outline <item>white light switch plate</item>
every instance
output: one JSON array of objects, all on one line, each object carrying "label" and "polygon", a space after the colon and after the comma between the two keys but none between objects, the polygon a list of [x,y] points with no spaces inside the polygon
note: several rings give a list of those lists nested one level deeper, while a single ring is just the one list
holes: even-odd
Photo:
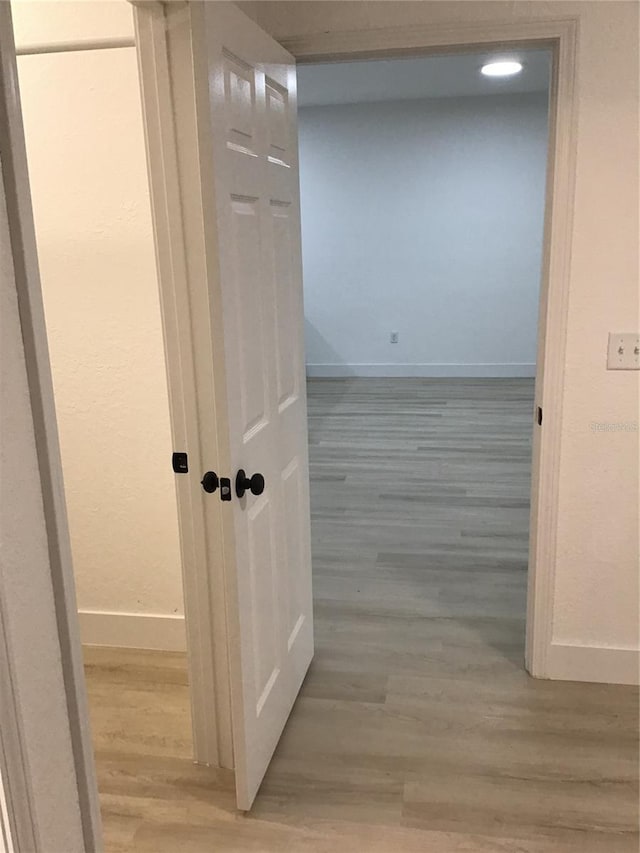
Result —
[{"label": "white light switch plate", "polygon": [[624,370],[640,369],[640,334],[636,333],[609,333],[609,339],[608,350],[607,369],[613,370],[617,369]]}]

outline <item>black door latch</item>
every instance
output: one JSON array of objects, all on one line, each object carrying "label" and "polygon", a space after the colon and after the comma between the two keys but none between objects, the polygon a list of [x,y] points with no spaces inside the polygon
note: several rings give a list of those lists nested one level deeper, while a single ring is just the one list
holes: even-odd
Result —
[{"label": "black door latch", "polygon": [[[232,501],[232,491],[230,478],[224,477],[220,477],[213,471],[207,471],[203,476],[201,484],[205,492],[210,494],[215,493],[219,488],[220,492],[220,499],[223,501]],[[254,474],[251,478],[247,477],[243,469],[240,469],[236,477],[235,484],[236,493],[239,498],[242,498],[248,489],[254,495],[260,495],[264,491],[265,485],[264,477],[258,473]]]}]

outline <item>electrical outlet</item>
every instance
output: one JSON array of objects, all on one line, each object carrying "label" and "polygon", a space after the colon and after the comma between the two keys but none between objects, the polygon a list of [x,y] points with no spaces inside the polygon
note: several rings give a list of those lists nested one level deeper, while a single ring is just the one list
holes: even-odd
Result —
[{"label": "electrical outlet", "polygon": [[607,369],[612,370],[627,370],[640,369],[640,334],[636,333],[610,333],[608,348]]},{"label": "electrical outlet", "polygon": [[399,333],[396,331],[392,331],[390,334],[390,343],[395,344],[397,344],[399,339]]}]

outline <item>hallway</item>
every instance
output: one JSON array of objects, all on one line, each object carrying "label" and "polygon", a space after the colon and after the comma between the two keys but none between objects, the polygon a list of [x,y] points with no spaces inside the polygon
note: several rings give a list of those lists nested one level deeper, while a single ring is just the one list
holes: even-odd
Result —
[{"label": "hallway", "polygon": [[108,851],[361,851],[366,853],[484,851],[617,853],[637,850],[637,690],[629,687],[531,680],[523,668],[533,384],[531,380],[347,380],[310,380],[309,406],[316,657],[250,815],[235,813],[231,773],[192,766],[189,760],[189,708],[183,655],[88,649],[89,688]]}]

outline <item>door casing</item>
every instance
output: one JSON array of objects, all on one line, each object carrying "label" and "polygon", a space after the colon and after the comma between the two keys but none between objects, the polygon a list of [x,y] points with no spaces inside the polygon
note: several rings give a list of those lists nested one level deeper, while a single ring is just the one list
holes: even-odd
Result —
[{"label": "door casing", "polygon": [[526,22],[461,23],[315,34],[282,40],[282,45],[302,63],[402,57],[450,52],[505,51],[515,48],[549,48],[552,54],[542,270],[539,304],[535,392],[532,425],[538,406],[544,413],[544,426],[533,426],[533,439],[525,662],[527,671],[535,678],[549,678],[548,654],[552,639],[553,599],[556,558],[556,522],[558,513],[562,410],[569,296],[571,249],[577,151],[577,69],[578,19],[564,17]]},{"label": "door casing", "polygon": [[[545,47],[553,52],[549,115],[549,139],[542,276],[539,309],[535,406],[544,410],[544,426],[534,426],[525,665],[532,677],[548,678],[547,655],[551,644],[562,409],[577,138],[576,103],[577,20],[564,18],[530,22],[472,23],[326,33],[284,40],[281,44],[302,63],[397,57],[449,52]],[[184,68],[192,68],[191,46],[172,40],[171,18],[185,13],[184,3],[135,3],[136,32],[148,148],[164,164],[161,171],[150,169],[174,446],[175,451],[189,446],[190,466],[200,471],[196,371],[204,369],[193,348],[192,325],[198,318],[197,280],[206,267],[200,223],[186,221],[178,201],[188,179],[178,161],[177,130],[171,106],[175,86],[189,109],[195,109],[192,79],[170,79],[168,50],[182,52]],[[215,564],[207,564],[201,501],[194,500],[192,478],[177,478],[178,504],[181,532],[195,761],[201,763],[233,768],[227,620],[224,603],[225,573],[234,570],[221,549]],[[207,380],[213,389],[218,378],[214,365]],[[215,507],[216,524],[221,525],[220,509]]]}]

